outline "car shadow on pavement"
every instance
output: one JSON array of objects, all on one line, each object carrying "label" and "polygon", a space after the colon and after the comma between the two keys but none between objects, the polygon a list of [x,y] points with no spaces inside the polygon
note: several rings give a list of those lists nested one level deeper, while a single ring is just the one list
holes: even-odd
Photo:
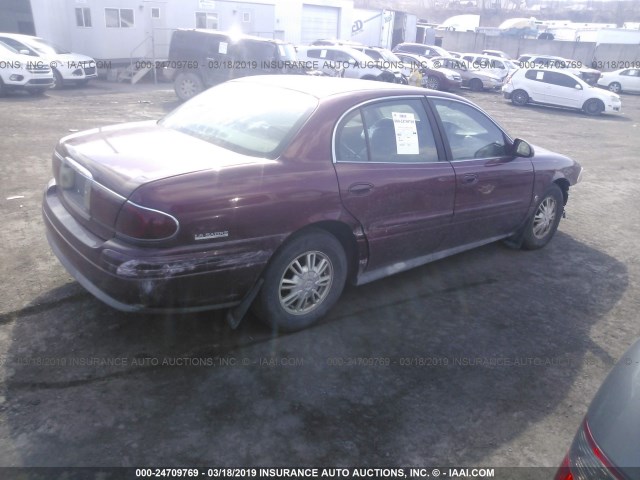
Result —
[{"label": "car shadow on pavement", "polygon": [[517,106],[507,102],[511,107],[519,111],[528,110],[544,115],[541,119],[541,121],[548,122],[553,121],[550,117],[582,118],[600,121],[621,122],[621,123],[634,121],[634,120],[624,115],[624,103],[622,107],[622,113],[606,113],[596,116],[590,116],[582,111],[559,107],[536,104],[527,104],[524,106]]},{"label": "car shadow on pavement", "polygon": [[614,360],[590,339],[590,330],[610,312],[628,287],[627,268],[617,260],[560,232],[545,249],[532,252],[516,251],[494,244],[347,291],[326,319],[312,328],[290,335],[275,335],[250,317],[235,332],[224,323],[224,311],[189,315],[150,316],[120,313],[81,293],[70,300],[16,313],[4,327],[12,339],[4,364],[0,408],[5,419],[0,431],[0,463],[18,466],[138,466],[142,465],[289,466],[365,466],[470,465],[496,456],[508,464],[536,465],[537,452],[501,453],[509,443],[555,412],[584,367],[586,356],[608,364]]}]

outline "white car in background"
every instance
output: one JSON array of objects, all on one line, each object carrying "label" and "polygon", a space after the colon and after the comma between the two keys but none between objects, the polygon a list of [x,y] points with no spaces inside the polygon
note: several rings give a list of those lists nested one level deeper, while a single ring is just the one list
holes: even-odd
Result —
[{"label": "white car in background", "polygon": [[300,46],[296,47],[297,55],[300,60],[317,62],[319,70],[329,75],[334,76],[336,70],[343,69],[343,76],[346,78],[355,78],[369,80],[375,80],[393,83],[403,83],[402,76],[399,72],[395,73],[390,70],[378,67],[378,62],[362,52],[350,47],[321,45],[323,46]]},{"label": "white car in background", "polygon": [[479,69],[497,76],[503,80],[509,75],[516,71],[520,67],[513,62],[513,61],[495,56],[470,53],[464,53],[461,58],[467,62],[467,68]]},{"label": "white car in background", "polygon": [[54,88],[60,88],[66,83],[73,83],[77,85],[82,85],[87,83],[90,79],[97,78],[97,67],[94,59],[85,55],[70,52],[43,39],[38,37],[20,34],[8,33],[0,33],[0,41],[12,47],[16,50],[32,57],[38,58],[50,65],[53,69],[54,79]]},{"label": "white car in background", "polygon": [[600,86],[606,87],[611,91],[616,93],[623,92],[633,92],[640,93],[640,68],[627,68],[609,72],[603,73],[597,83]]},{"label": "white car in background", "polygon": [[621,112],[621,98],[616,94],[593,87],[577,76],[571,73],[542,68],[540,69],[520,69],[508,78],[502,89],[505,98],[510,99],[514,105],[522,106],[531,103],[535,103],[559,107],[564,107],[582,110],[589,115],[598,115],[604,112]]},{"label": "white car in background", "polygon": [[39,59],[22,54],[10,46],[0,41],[0,97],[7,91],[23,90],[33,95],[41,95],[52,86],[54,81],[52,71],[46,62]]}]

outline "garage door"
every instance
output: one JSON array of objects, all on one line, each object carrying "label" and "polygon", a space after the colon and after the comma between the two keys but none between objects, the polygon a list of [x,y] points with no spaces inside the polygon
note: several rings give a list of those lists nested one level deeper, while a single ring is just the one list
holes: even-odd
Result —
[{"label": "garage door", "polygon": [[340,9],[335,7],[329,7],[303,4],[302,19],[301,44],[308,44],[319,39],[332,38],[338,38],[338,30]]}]

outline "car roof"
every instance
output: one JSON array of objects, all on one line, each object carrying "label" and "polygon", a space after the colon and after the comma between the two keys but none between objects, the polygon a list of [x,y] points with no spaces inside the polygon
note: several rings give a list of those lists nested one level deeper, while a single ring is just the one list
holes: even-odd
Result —
[{"label": "car roof", "polygon": [[182,28],[175,31],[178,32],[196,32],[196,33],[214,36],[216,35],[221,36],[232,37],[235,41],[242,40],[249,40],[258,41],[266,43],[284,44],[288,43],[280,40],[244,34],[238,34],[226,31],[205,29],[197,28]]},{"label": "car roof", "polygon": [[249,76],[231,80],[231,82],[240,82],[246,84],[273,86],[309,94],[319,99],[327,98],[344,94],[366,92],[371,93],[371,97],[375,98],[376,94],[385,95],[403,94],[410,95],[428,95],[460,99],[458,96],[444,92],[398,84],[368,80],[345,78],[313,76],[297,75],[264,75],[260,76]]},{"label": "car roof", "polygon": [[557,73],[570,76],[580,81],[580,82],[588,85],[584,80],[577,75],[565,69],[561,69],[542,67],[534,67],[532,68],[520,68],[513,74],[524,75],[528,71],[532,70],[537,71]]},{"label": "car roof", "polygon": [[461,55],[466,56],[471,56],[483,58],[491,60],[496,60],[503,61],[503,62],[508,59],[500,57],[478,53],[464,53]]},{"label": "car roof", "polygon": [[414,59],[422,61],[423,60],[429,60],[426,56],[415,53],[409,52],[392,52],[397,56],[407,56]]}]

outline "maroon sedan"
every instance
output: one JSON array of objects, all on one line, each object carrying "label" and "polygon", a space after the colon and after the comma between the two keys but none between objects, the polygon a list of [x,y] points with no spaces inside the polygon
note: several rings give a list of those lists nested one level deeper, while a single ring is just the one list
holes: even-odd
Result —
[{"label": "maroon sedan", "polygon": [[324,315],[339,298],[346,281],[362,284],[500,239],[530,249],[542,247],[555,235],[571,185],[578,183],[582,168],[573,160],[509,137],[489,116],[469,101],[454,95],[407,86],[338,78],[287,76],[253,77],[225,82],[192,99],[161,120],[111,126],[74,134],[61,140],[53,155],[53,176],[44,195],[43,211],[48,240],[59,260],[84,287],[109,306],[128,311],[200,310],[215,307],[232,307],[229,317],[233,325],[252,305],[259,317],[276,329],[294,330],[306,327]]}]

